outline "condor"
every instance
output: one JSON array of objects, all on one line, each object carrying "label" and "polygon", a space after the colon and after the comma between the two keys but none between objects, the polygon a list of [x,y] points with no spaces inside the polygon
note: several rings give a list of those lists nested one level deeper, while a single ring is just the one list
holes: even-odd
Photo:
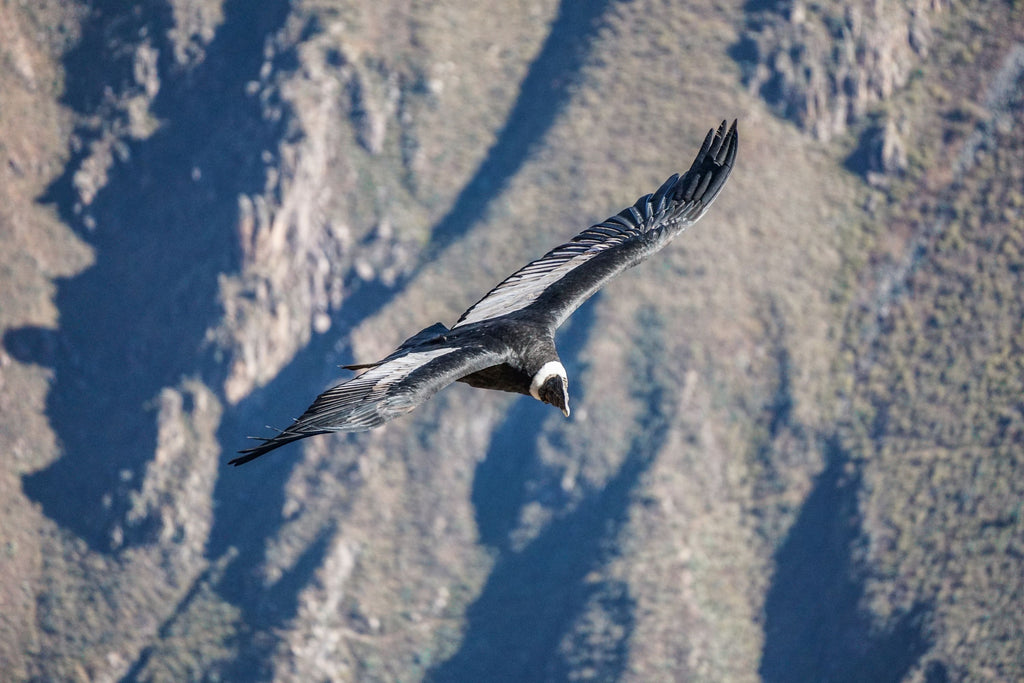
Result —
[{"label": "condor", "polygon": [[580,305],[617,274],[649,257],[702,217],[722,189],[732,169],[739,144],[735,120],[727,130],[725,121],[718,129],[709,131],[689,171],[669,177],[658,190],[605,221],[593,226],[512,274],[466,311],[450,330],[440,322],[412,336],[381,362],[344,367],[365,372],[322,393],[302,415],[283,431],[240,453],[230,464],[241,465],[287,443],[322,433],[369,430],[414,409],[444,387],[458,380],[474,387],[526,394],[560,409],[567,417],[570,412],[567,374],[555,348],[554,332]]}]

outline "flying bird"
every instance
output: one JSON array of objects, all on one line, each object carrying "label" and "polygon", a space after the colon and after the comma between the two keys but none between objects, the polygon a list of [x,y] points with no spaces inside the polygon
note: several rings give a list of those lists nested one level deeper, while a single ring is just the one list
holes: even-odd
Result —
[{"label": "flying bird", "polygon": [[288,443],[322,433],[367,431],[414,409],[444,387],[458,380],[474,387],[526,394],[570,414],[567,374],[555,347],[554,332],[578,307],[612,278],[660,250],[681,232],[701,218],[722,189],[732,169],[737,151],[738,137],[735,119],[729,128],[724,120],[718,129],[709,131],[690,169],[681,176],[673,174],[658,189],[612,217],[586,230],[510,275],[465,312],[451,329],[439,322],[415,334],[384,359],[374,363],[344,366],[348,370],[364,370],[361,374],[320,394],[308,409],[287,428],[240,453],[230,464],[241,465]]}]

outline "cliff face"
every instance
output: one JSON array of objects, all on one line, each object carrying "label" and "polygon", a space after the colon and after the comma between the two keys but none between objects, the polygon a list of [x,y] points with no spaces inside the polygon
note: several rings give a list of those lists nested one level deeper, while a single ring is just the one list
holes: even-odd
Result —
[{"label": "cliff face", "polygon": [[884,102],[900,92],[927,58],[935,40],[932,23],[936,19],[943,21],[943,2],[921,0],[831,3],[824,5],[795,0],[787,3],[749,3],[745,32],[734,53],[748,66],[746,81],[779,115],[790,119],[823,141],[845,133],[849,125],[857,123]]},{"label": "cliff face", "polygon": [[[496,9],[458,0],[422,4],[173,0],[142,5],[44,3],[0,7],[0,329],[0,511],[0,659],[14,680],[367,680],[760,679],[925,680],[1020,676],[1024,528],[1021,518],[1024,200],[1024,24],[1014,3],[925,2],[817,3],[509,2]],[[435,319],[448,323],[511,270],[627,204],[688,164],[706,128],[738,116],[742,141],[736,172],[707,218],[658,256],[617,280],[576,313],[558,340],[571,382],[573,419],[530,400],[453,386],[404,419],[367,434],[313,438],[235,471],[223,463],[266,423],[282,425],[343,374],[337,364],[374,360]]]}]

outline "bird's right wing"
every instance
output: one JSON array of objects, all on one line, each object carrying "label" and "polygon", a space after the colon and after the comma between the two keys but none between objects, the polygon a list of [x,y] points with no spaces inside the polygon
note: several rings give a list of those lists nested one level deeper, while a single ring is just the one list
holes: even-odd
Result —
[{"label": "bird's right wing", "polygon": [[434,348],[421,348],[402,353],[397,353],[358,376],[321,393],[310,407],[288,427],[273,437],[261,438],[258,446],[241,451],[229,464],[241,465],[287,443],[325,432],[351,432],[368,430],[410,411],[444,387],[467,375],[507,361],[508,354],[479,346],[440,345]]},{"label": "bird's right wing", "polygon": [[737,151],[738,139],[735,120],[728,130],[724,121],[718,129],[709,131],[690,169],[681,176],[673,175],[655,193],[643,196],[631,206],[605,221],[585,230],[568,242],[556,248],[512,274],[465,312],[453,328],[510,315],[530,315],[555,328],[608,280],[657,251],[688,226],[698,221],[717,196],[731,172]]}]

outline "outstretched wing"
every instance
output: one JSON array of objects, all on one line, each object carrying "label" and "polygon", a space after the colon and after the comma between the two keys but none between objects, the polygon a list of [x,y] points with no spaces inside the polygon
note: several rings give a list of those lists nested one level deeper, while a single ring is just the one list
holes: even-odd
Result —
[{"label": "outstretched wing", "polygon": [[397,353],[360,375],[320,394],[310,407],[288,427],[273,437],[262,439],[260,445],[242,451],[228,464],[241,465],[283,445],[307,437],[328,432],[348,432],[369,430],[410,411],[447,385],[469,374],[507,361],[507,354],[479,346],[442,346]]},{"label": "outstretched wing", "polygon": [[659,250],[684,229],[699,220],[720,192],[732,169],[737,149],[738,137],[735,119],[728,131],[724,120],[718,129],[709,131],[690,169],[683,176],[673,175],[653,194],[642,197],[632,206],[603,222],[593,226],[511,275],[465,312],[454,327],[480,322],[516,313],[526,315],[527,311],[555,328],[611,278]]}]

